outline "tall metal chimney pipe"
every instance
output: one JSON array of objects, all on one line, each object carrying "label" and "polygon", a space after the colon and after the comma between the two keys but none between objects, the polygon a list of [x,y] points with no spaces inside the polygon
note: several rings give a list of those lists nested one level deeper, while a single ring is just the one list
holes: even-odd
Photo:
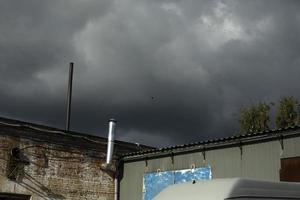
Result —
[{"label": "tall metal chimney pipe", "polygon": [[110,119],[109,122],[108,140],[107,149],[107,153],[106,164],[110,165],[113,157],[114,145],[115,130],[116,128],[116,123],[117,121],[113,119]]},{"label": "tall metal chimney pipe", "polygon": [[71,62],[69,68],[69,80],[68,84],[67,101],[67,107],[66,122],[66,126],[65,130],[68,131],[70,130],[70,125],[71,109],[72,92],[73,73],[73,70],[74,64],[75,63]]}]

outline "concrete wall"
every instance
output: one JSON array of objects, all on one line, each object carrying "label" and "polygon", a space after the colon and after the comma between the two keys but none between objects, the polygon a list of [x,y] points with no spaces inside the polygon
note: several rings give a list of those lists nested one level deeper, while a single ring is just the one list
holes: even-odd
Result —
[{"label": "concrete wall", "polygon": [[242,146],[242,155],[239,147],[226,148],[207,151],[205,155],[206,159],[204,160],[202,153],[190,153],[182,155],[174,156],[174,165],[172,165],[172,161],[170,157],[167,157],[158,159],[148,160],[148,167],[146,168],[146,161],[130,162],[124,164],[124,176],[121,181],[120,196],[120,200],[142,200],[143,194],[143,176],[144,172],[155,172],[158,168],[162,171],[177,169],[185,169],[190,168],[193,163],[198,167],[209,165],[212,170],[212,177],[215,178],[243,177],[267,180],[279,181],[280,161],[281,158],[294,157],[300,156],[300,137],[284,139],[284,149],[282,152],[280,142],[277,140],[267,142]]},{"label": "concrete wall", "polygon": [[[12,193],[27,194],[32,196],[31,200],[57,199],[84,200],[82,199],[97,200],[109,200],[113,199],[114,193],[114,179],[107,173],[101,170],[100,165],[104,162],[105,154],[84,149],[72,148],[67,144],[64,146],[52,144],[50,142],[35,142],[31,140],[14,137],[4,136],[0,136],[0,193]],[[28,159],[30,164],[24,167],[24,171],[20,175],[17,181],[12,181],[7,178],[8,162],[10,158],[10,150],[15,147],[19,147]],[[70,145],[73,143],[70,140]]]}]

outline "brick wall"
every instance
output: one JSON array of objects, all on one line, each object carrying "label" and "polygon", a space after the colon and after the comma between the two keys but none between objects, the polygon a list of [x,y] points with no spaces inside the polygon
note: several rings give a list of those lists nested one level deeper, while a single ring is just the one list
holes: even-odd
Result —
[{"label": "brick wall", "polygon": [[[106,138],[80,133],[72,131],[68,132],[56,128],[0,117],[0,199],[4,196],[12,194],[17,194],[30,195],[32,200],[60,200],[58,199],[82,200],[86,199],[91,200],[109,200],[114,199],[114,175],[111,171],[103,170],[102,171],[106,156],[107,140]],[[149,149],[154,149],[151,147],[120,141],[115,141],[113,164],[122,154]],[[26,165],[22,166],[19,161],[17,170],[19,175],[17,180],[12,180],[16,177],[7,171],[15,168],[16,160],[11,158],[11,150],[17,146],[23,160],[27,160]],[[108,169],[116,168],[115,164]]]},{"label": "brick wall", "polygon": [[[73,148],[71,139],[69,144],[62,145],[52,144],[51,141],[47,142],[39,142],[20,137],[0,136],[0,192],[11,193],[27,194],[32,196],[32,200],[57,199],[64,199],[81,200],[85,199],[94,200],[106,200],[113,199],[114,195],[114,178],[101,169],[101,165],[105,160],[105,152],[101,152],[82,148]],[[29,160],[29,165],[24,166],[24,170],[16,181],[8,180],[7,175],[8,165],[10,157],[10,150],[15,147],[19,147],[24,156]]]}]

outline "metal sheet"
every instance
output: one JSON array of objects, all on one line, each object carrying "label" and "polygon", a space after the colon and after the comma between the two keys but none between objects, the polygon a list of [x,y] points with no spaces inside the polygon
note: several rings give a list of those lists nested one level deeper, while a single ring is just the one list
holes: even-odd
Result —
[{"label": "metal sheet", "polygon": [[120,200],[141,200],[143,197],[143,175],[145,171],[145,162],[143,161],[139,161],[141,162],[127,163],[124,166],[124,175],[122,181],[121,179],[120,188]]},{"label": "metal sheet", "polygon": [[151,200],[161,191],[167,187],[171,185],[180,183],[187,182],[194,180],[206,180],[211,179],[211,171],[210,167],[202,167],[204,168],[187,169],[183,170],[167,171],[165,172],[145,173],[143,179],[143,188],[144,192],[143,199],[146,200]]},{"label": "metal sheet", "polygon": [[284,139],[283,142],[283,146],[282,157],[284,158],[295,157],[300,156],[300,137],[297,137],[295,138]]},{"label": "metal sheet", "polygon": [[252,178],[262,180],[279,181],[280,158],[280,143],[277,141],[273,141],[271,142],[249,145],[244,146],[243,148],[242,171],[242,177],[248,178]]},{"label": "metal sheet", "polygon": [[280,140],[277,140],[255,144],[242,145],[241,148],[237,147],[226,148],[206,151],[205,155],[206,160],[201,152],[178,155],[174,156],[172,161],[172,157],[160,158],[147,161],[149,167],[145,168],[146,161],[142,161],[129,163],[125,163],[124,176],[126,177],[122,180],[121,191],[121,200],[141,200],[143,197],[142,189],[144,172],[156,172],[157,168],[163,171],[177,170],[190,168],[193,163],[197,167],[210,165],[213,177],[214,178],[244,177],[264,180],[279,181],[280,159],[283,158],[295,157],[300,156],[300,137],[293,137],[295,138],[283,139],[283,145],[284,149],[282,150]]}]

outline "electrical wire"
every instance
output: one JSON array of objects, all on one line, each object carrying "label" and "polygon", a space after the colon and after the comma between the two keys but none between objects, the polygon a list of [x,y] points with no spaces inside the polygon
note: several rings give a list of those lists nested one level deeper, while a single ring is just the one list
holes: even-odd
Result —
[{"label": "electrical wire", "polygon": [[[58,130],[50,130],[26,124],[17,124],[0,121],[0,124],[6,126],[22,128],[28,128],[33,130],[38,131],[49,133],[60,134],[66,136],[78,138],[83,139],[87,141],[99,144],[107,144],[104,142],[91,139],[85,136],[77,135],[70,134],[66,132]],[[42,145],[34,145],[26,146],[19,149],[23,151],[30,148],[42,148],[48,151],[57,151],[66,152],[68,153],[80,155],[87,156],[90,158],[97,159],[104,159],[105,157],[104,155],[96,156],[94,156],[88,153],[84,153],[81,151],[74,151],[66,150],[65,146],[72,148],[76,148],[76,146],[63,144],[63,146],[65,148],[56,148],[46,147]],[[64,161],[69,160],[67,161],[74,160],[81,161],[85,160],[84,157],[64,156],[58,156],[57,155],[47,153],[47,159],[54,161]],[[42,154],[36,154],[30,153],[26,150],[26,155],[34,157],[39,159],[44,158],[45,158],[46,155]],[[92,152],[90,151],[95,152],[98,154],[103,151],[96,149],[90,149],[87,151]],[[8,146],[0,146],[0,149],[6,150],[10,150]],[[50,141],[42,140],[36,140],[39,142],[43,141],[48,143]],[[60,147],[62,144],[59,144]],[[31,140],[35,140],[34,138]]]},{"label": "electrical wire", "polygon": [[[89,137],[76,135],[69,134],[65,132],[57,130],[49,130],[41,128],[38,128],[30,125],[24,124],[15,124],[3,122],[0,121],[0,124],[7,126],[16,127],[23,128],[21,127],[27,128],[38,131],[42,131],[43,132],[60,134],[66,136],[78,138],[83,139],[87,141],[99,144],[107,144],[104,142],[87,138]],[[37,148],[35,147],[44,148],[49,150],[53,150],[66,152],[65,149],[55,149],[47,147],[43,147],[42,145],[31,145],[33,146],[28,146],[20,149],[22,150],[30,148]],[[63,144],[63,148],[64,147],[76,148],[76,146]],[[89,149],[89,151],[93,151],[98,152],[101,150],[93,149]],[[39,142],[46,142],[48,143],[50,141],[44,140],[37,140]],[[68,152],[72,153],[76,153],[77,152],[71,151],[67,151]],[[0,149],[7,149],[5,148],[4,148],[0,146]],[[35,141],[36,139],[31,139]],[[60,145],[62,145],[61,143]]]},{"label": "electrical wire", "polygon": [[[59,130],[51,130],[37,127],[33,125],[27,124],[23,124],[9,123],[1,121],[0,120],[0,124],[7,126],[16,127],[18,127],[23,128],[21,127],[28,128],[33,130],[40,131],[50,133],[60,134],[66,136],[72,137],[74,138],[78,138],[91,142],[98,144],[106,145],[107,143],[104,141],[100,141],[92,139],[86,136],[80,135],[71,134],[65,131]],[[120,143],[118,145],[122,146],[124,144]],[[136,144],[136,146],[139,146],[139,144]],[[45,141],[43,142],[49,142],[47,141],[43,140]],[[133,145],[132,147],[129,148],[133,148]]]},{"label": "electrical wire", "polygon": [[[50,161],[65,161],[72,162],[70,161],[77,162],[87,162],[85,158],[85,156],[86,156],[93,159],[105,159],[105,157],[104,155],[96,156],[90,155],[87,153],[72,151],[61,149],[50,148],[39,145],[30,145],[32,146],[27,146],[23,148],[19,149],[22,150],[26,155],[27,156],[39,159],[46,159]],[[27,151],[25,152],[23,151],[30,148],[42,148],[46,150],[48,152],[44,154],[43,154],[31,153]],[[81,155],[83,156],[57,156],[56,154],[50,153],[49,154],[49,150],[56,151],[73,154]],[[3,150],[3,151],[10,152],[10,149],[8,148],[4,149]]]},{"label": "electrical wire", "polygon": [[82,139],[92,142],[100,144],[104,144],[106,142],[103,142],[91,139],[85,136],[75,135],[68,134],[68,133],[63,131],[57,130],[48,130],[43,128],[39,128],[31,125],[25,124],[15,124],[3,122],[0,122],[0,124],[8,126],[17,127],[22,127],[27,128],[38,131],[46,132],[50,133],[54,133],[63,135],[73,137]]},{"label": "electrical wire", "polygon": [[[31,129],[36,131],[40,131],[50,133],[60,134],[66,136],[72,137],[75,138],[79,138],[87,141],[92,142],[97,144],[106,145],[106,142],[102,141],[99,141],[91,139],[86,136],[78,135],[71,134],[60,130],[50,130],[42,128],[38,128],[38,127],[27,124],[23,124],[9,123],[1,121],[0,120],[0,124],[7,126],[16,127],[22,128],[22,127]],[[76,148],[80,148],[80,146],[69,145],[65,144],[54,143],[54,144],[59,145],[65,147]],[[31,138],[31,140],[39,142],[42,142],[49,143],[49,141],[40,139]],[[98,153],[103,151],[94,148],[90,148],[89,151],[93,151]],[[38,145],[34,146],[30,146],[22,148],[24,149],[34,147],[38,147]],[[71,151],[66,151],[67,150],[65,148],[60,150],[61,151],[65,152],[69,152]],[[43,147],[41,146],[39,147],[51,150],[51,148],[47,147]],[[52,150],[57,150],[59,151],[59,149],[54,149]],[[72,151],[71,153],[76,153]],[[121,145],[123,144],[118,144]]]}]

